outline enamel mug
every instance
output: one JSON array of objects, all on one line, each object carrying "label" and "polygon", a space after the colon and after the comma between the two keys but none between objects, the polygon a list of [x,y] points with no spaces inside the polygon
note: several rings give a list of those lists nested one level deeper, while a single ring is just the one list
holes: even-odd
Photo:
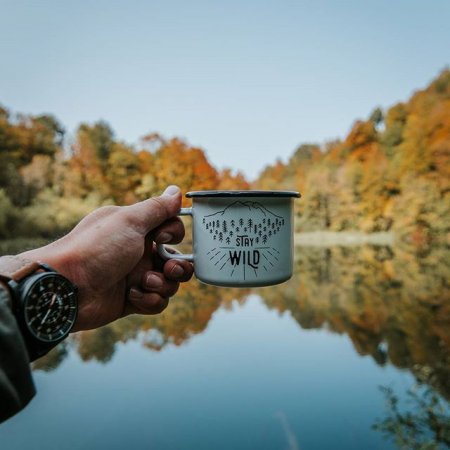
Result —
[{"label": "enamel mug", "polygon": [[192,208],[181,208],[179,215],[191,215],[193,222],[192,230],[193,254],[170,254],[163,245],[158,245],[158,252],[165,259],[182,259],[192,261],[196,277],[202,282],[217,286],[240,287],[253,287],[273,285],[284,282],[292,276],[293,266],[293,236],[294,224],[293,205],[294,199],[301,196],[297,191],[252,191],[196,191],[187,193],[185,197],[192,198]]}]

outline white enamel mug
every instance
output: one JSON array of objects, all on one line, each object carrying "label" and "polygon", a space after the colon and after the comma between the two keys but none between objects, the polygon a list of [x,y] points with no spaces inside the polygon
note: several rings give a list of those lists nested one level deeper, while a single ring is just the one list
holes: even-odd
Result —
[{"label": "white enamel mug", "polygon": [[192,216],[193,222],[192,230],[193,254],[177,254],[169,253],[162,244],[157,246],[161,256],[166,259],[182,259],[192,261],[196,277],[202,282],[218,286],[241,287],[253,287],[273,285],[284,282],[292,276],[293,266],[293,236],[294,224],[293,205],[294,199],[301,196],[297,191],[252,191],[196,191],[187,193],[185,197],[192,198],[192,208],[182,208],[179,214]]}]

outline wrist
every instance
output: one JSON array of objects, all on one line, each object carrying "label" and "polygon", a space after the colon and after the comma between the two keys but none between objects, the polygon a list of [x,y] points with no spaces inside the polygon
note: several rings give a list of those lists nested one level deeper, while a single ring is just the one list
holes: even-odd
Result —
[{"label": "wrist", "polygon": [[59,240],[42,247],[23,252],[16,256],[33,261],[45,263],[54,269],[59,273],[77,285],[77,278],[75,269],[77,266],[75,259],[75,254],[69,250],[67,245],[63,241],[64,237]]}]

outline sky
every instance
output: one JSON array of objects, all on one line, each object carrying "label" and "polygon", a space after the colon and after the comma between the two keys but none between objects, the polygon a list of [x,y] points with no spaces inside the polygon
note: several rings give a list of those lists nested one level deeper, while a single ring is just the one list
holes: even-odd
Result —
[{"label": "sky", "polygon": [[118,138],[138,147],[140,136],[156,131],[168,138],[176,136],[205,150],[211,163],[218,168],[229,167],[240,170],[251,179],[278,158],[285,161],[301,143],[326,141],[345,136],[355,119],[366,118],[377,105],[385,108],[410,96],[414,90],[424,87],[450,64],[450,2],[446,0],[289,1],[285,0],[162,1],[45,1],[0,0],[0,104],[15,112],[36,114],[53,113],[72,135],[80,122],[108,121]]}]

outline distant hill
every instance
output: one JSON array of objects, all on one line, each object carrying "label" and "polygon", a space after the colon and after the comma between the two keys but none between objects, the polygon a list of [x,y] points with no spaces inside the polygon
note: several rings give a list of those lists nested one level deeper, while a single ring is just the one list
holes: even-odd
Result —
[{"label": "distant hill", "polygon": [[377,107],[366,120],[357,120],[344,140],[331,142],[322,145],[306,144],[300,146],[285,165],[279,161],[265,168],[254,186],[261,189],[298,189],[302,194],[302,199],[297,202],[298,230],[359,230],[368,232],[393,230],[406,241],[421,246],[436,242],[450,242],[450,69],[442,72],[428,87],[415,93],[407,102],[397,104],[384,111]]}]

